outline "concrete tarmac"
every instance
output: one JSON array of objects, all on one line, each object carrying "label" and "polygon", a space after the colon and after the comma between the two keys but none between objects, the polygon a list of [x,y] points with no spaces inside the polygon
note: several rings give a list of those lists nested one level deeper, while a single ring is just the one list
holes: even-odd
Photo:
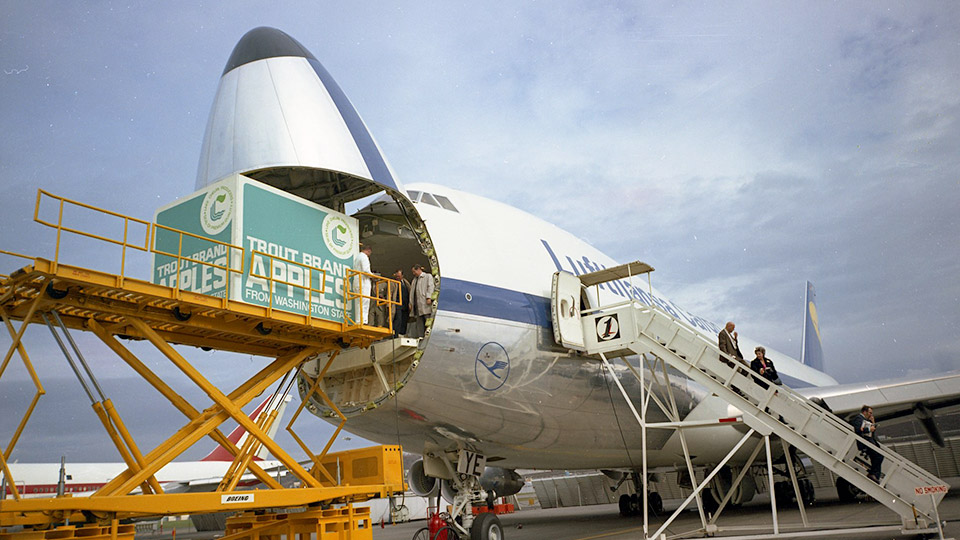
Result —
[{"label": "concrete tarmac", "polygon": [[[619,516],[617,504],[540,510],[525,510],[500,517],[504,528],[504,540],[635,540],[643,538],[642,517],[624,518]],[[901,539],[916,539],[918,535],[902,535],[899,530],[899,517],[877,502],[867,502],[842,504],[836,500],[823,502],[807,508],[807,518],[812,527],[804,530],[797,507],[777,509],[780,532],[807,532],[816,529],[856,528],[886,526],[883,530],[874,529],[854,535],[830,534],[824,538]],[[769,534],[773,532],[769,503],[758,500],[742,508],[726,510],[718,521],[720,530],[714,537],[735,537],[753,534]],[[944,498],[940,506],[941,520],[948,521],[944,530],[946,538],[960,539],[960,494]],[[381,527],[375,523],[373,540],[411,540],[418,529],[426,526],[425,520]],[[685,533],[684,538],[698,538],[704,535],[695,533],[701,526],[699,514],[695,509],[683,512],[664,532],[669,539]],[[651,516],[649,533],[653,534],[678,505],[680,501],[667,501],[664,516]]]}]

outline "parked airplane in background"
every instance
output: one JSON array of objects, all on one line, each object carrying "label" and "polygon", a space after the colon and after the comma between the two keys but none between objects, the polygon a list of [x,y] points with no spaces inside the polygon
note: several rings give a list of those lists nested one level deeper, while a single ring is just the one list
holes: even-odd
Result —
[{"label": "parked airplane in background", "polygon": [[[640,386],[623,364],[608,372],[602,364],[556,343],[551,320],[551,280],[556,271],[579,275],[617,266],[618,262],[568,232],[508,205],[443,186],[425,183],[401,185],[349,100],[320,62],[295,39],[271,27],[249,31],[236,46],[223,71],[206,130],[197,178],[198,190],[236,172],[340,211],[348,202],[383,193],[357,213],[364,243],[373,246],[372,268],[385,276],[423,264],[436,289],[425,338],[389,340],[375,344],[373,350],[344,350],[322,380],[326,392],[349,418],[349,431],[381,443],[398,443],[427,457],[411,469],[410,484],[422,493],[435,492],[440,481],[451,495],[476,501],[492,490],[499,496],[516,493],[524,483],[513,469],[637,469],[641,432],[625,402],[615,396],[614,376],[635,399]],[[960,397],[960,376],[843,387],[819,369],[810,345],[805,363],[768,348],[783,381],[811,398],[823,397],[836,413],[846,414],[869,402],[880,416],[937,410]],[[679,307],[648,284],[623,278],[581,292],[585,308],[633,298],[666,311],[714,341],[720,326]],[[738,416],[738,411],[695,382],[676,376],[672,386],[682,418],[717,422]],[[739,426],[691,428],[686,434],[697,465],[716,464],[742,435]],[[684,462],[676,431],[660,430],[647,434],[649,466],[671,470]],[[482,517],[473,522],[473,539],[502,533],[496,518]],[[308,363],[299,382],[303,396],[325,358]],[[320,400],[309,396],[308,409],[332,422],[335,414]],[[758,341],[741,336],[740,349],[749,355]],[[710,498],[719,503],[724,487],[715,482]],[[807,343],[819,349],[819,332],[808,332]],[[733,502],[746,502],[754,493],[745,487]],[[666,421],[666,417],[652,409],[648,421]],[[470,464],[457,459],[458,453],[470,457]],[[342,277],[328,272],[329,284]],[[461,466],[458,479],[451,468]],[[483,471],[484,481],[472,482]]]},{"label": "parked airplane in background", "polygon": [[[14,463],[10,464],[11,473],[16,480],[19,492],[27,497],[53,497],[60,493],[71,493],[75,496],[89,496],[128,468],[124,462],[96,463]],[[172,462],[159,470],[155,477],[165,492],[207,491],[217,487],[235,457],[219,445],[201,460]],[[270,396],[259,405],[249,417],[256,422],[264,415],[276,410],[277,416],[267,433],[272,438],[276,434],[282,417],[291,397],[287,396],[282,399]],[[268,453],[263,447],[254,458],[263,469],[269,471],[280,466],[280,461],[266,461]],[[239,426],[228,435],[228,439],[238,447],[242,447],[248,435],[245,429]],[[241,479],[240,486],[258,483],[251,473]],[[64,472],[63,485],[59,483],[61,468]],[[10,487],[5,485],[7,494],[11,493]]]}]

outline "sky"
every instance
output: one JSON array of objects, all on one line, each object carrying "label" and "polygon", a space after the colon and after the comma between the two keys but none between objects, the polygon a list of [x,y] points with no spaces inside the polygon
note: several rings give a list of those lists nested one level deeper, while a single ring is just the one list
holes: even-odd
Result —
[{"label": "sky", "polygon": [[[740,332],[798,358],[806,280],[816,286],[826,371],[842,382],[924,376],[960,369],[960,27],[960,5],[946,2],[501,2],[494,4],[467,2],[77,2],[0,0],[0,183],[5,204],[0,216],[0,249],[51,258],[55,246],[52,231],[32,221],[37,188],[148,220],[157,208],[193,191],[204,128],[223,67],[239,37],[256,26],[274,26],[296,38],[324,64],[354,104],[402,182],[434,182],[506,202],[571,231],[620,261],[642,260],[654,266],[653,285],[680,306],[715,322],[736,321]],[[85,396],[45,329],[31,327],[26,339],[48,391],[13,458],[24,461],[109,460]],[[177,428],[175,412],[90,335],[77,338],[143,447],[151,447]],[[230,388],[264,365],[260,358],[182,350],[211,380]],[[0,440],[7,441],[34,390],[16,361],[0,382]],[[118,272],[120,253],[73,239],[61,251],[63,261]],[[176,381],[177,374],[159,354],[145,347],[136,350],[148,364]],[[331,429],[307,417],[296,425],[320,446]],[[200,408],[206,398],[183,381],[178,388]],[[0,255],[0,272],[8,273],[23,263]],[[204,441],[184,455],[198,459],[211,448]],[[133,262],[127,271],[147,276],[148,261]]]}]

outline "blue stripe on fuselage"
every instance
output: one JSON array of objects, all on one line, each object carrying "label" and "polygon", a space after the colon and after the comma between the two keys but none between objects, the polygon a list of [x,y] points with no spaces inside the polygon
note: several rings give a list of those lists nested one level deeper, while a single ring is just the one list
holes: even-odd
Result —
[{"label": "blue stripe on fuselage", "polygon": [[[449,278],[442,278],[438,305],[445,310],[461,313],[490,317],[548,328],[552,327],[550,312],[550,299],[527,293],[471,282]],[[469,293],[471,300],[466,300]]]},{"label": "blue stripe on fuselage", "polygon": [[[438,306],[445,311],[481,316],[532,325],[549,329],[553,327],[550,313],[551,305],[550,299],[531,294],[453,278],[442,278]],[[810,387],[810,383],[780,373],[782,381],[791,388]],[[471,300],[466,300],[469,293]]]},{"label": "blue stripe on fuselage", "polygon": [[[720,333],[720,327],[713,323],[702,318],[691,314],[681,309],[670,301],[660,297],[633,285],[629,280],[615,279],[597,285],[599,290],[608,290],[611,294],[619,296],[625,299],[629,298],[638,300],[646,305],[657,306],[675,318],[684,320],[689,324],[710,333]],[[585,255],[575,256],[564,255],[564,257],[570,266],[569,271],[563,267],[560,260],[547,240],[541,239],[542,244],[558,271],[569,272],[577,276],[590,272],[596,272],[607,267],[592,260]]]}]

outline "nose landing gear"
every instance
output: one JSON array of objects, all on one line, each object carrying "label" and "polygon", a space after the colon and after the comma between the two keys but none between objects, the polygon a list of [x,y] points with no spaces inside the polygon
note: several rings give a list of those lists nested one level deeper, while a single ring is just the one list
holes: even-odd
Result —
[{"label": "nose landing gear", "polygon": [[[446,524],[441,527],[431,527],[438,540],[442,540],[445,533],[447,540],[503,540],[504,536],[502,524],[496,515],[488,511],[495,494],[487,492],[482,486],[480,478],[485,460],[484,456],[460,450],[458,462],[458,467],[454,467],[450,456],[441,451],[425,453],[424,458],[425,465],[432,460],[434,464],[447,472],[441,491],[451,504],[451,511],[449,515],[443,513],[439,516]],[[484,510],[474,516],[474,506]],[[469,464],[481,464],[478,466],[463,466]]]},{"label": "nose landing gear", "polygon": [[503,530],[499,519],[495,514],[489,513],[481,513],[474,520],[470,530],[471,536],[471,540],[503,540]]}]

